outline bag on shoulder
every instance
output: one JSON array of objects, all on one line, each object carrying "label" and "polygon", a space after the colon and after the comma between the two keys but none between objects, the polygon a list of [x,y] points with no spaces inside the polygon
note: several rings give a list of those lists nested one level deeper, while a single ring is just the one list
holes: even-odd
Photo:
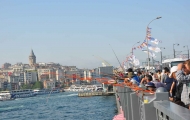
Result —
[{"label": "bag on shoulder", "polygon": [[179,83],[179,85],[177,85],[176,90],[176,100],[180,100],[181,102],[181,96],[183,89],[183,83]]}]

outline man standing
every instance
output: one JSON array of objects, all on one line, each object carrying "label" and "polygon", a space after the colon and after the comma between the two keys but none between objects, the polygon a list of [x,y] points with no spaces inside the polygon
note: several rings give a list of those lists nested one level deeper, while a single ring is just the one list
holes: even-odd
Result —
[{"label": "man standing", "polygon": [[188,89],[190,81],[190,60],[188,60],[183,63],[178,64],[178,71],[176,73],[176,78],[178,82],[179,85],[180,82],[184,83],[183,86],[183,90],[181,94],[181,101],[182,101],[187,105],[189,105],[189,110],[190,108],[190,98]]},{"label": "man standing", "polygon": [[164,69],[164,73],[161,77],[161,82],[164,83],[165,83],[165,80],[169,77],[170,71],[166,66]]},{"label": "man standing", "polygon": [[145,78],[144,77],[140,71],[139,72],[138,70],[137,75],[140,81],[143,79],[141,78]]}]

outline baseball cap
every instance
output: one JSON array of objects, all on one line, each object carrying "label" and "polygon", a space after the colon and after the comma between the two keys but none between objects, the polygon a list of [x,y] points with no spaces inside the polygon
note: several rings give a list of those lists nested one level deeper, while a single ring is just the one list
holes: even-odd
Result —
[{"label": "baseball cap", "polygon": [[150,82],[149,81],[146,85],[146,87],[152,87],[156,88],[154,83]]}]

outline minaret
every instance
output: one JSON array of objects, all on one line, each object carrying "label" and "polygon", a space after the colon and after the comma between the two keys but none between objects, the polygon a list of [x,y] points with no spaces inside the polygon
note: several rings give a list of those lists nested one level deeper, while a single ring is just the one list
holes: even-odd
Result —
[{"label": "minaret", "polygon": [[31,50],[31,53],[29,57],[29,65],[32,66],[35,64],[36,64],[36,56],[34,54],[33,50]]}]

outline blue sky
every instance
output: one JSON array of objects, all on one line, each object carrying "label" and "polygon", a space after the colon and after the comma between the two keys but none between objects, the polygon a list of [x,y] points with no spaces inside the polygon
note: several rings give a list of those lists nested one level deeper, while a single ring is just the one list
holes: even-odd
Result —
[{"label": "blue sky", "polygon": [[[143,42],[146,34],[146,26],[150,21],[158,16],[162,16],[162,18],[151,23],[150,26],[152,29],[152,36],[163,42],[157,46],[167,48],[163,51],[163,55],[173,55],[173,44],[178,42],[181,46],[175,46],[176,51],[183,51],[184,54],[188,52],[183,47],[184,45],[188,45],[190,49],[190,33],[189,35],[190,27],[190,13],[189,15],[190,7],[190,0],[162,0],[156,1],[148,0],[144,1],[138,0],[72,0],[6,0],[0,0],[0,47],[1,55],[0,64],[7,62],[14,64],[18,62],[28,63],[28,57],[32,48],[37,58],[37,62],[52,62],[59,63],[63,65],[75,65],[79,68],[93,68],[101,66],[101,61],[92,55],[98,56],[109,62],[112,66],[120,66],[109,44],[111,45],[121,62],[123,61],[130,52],[133,45],[139,41]],[[140,50],[135,50],[134,53],[141,62],[145,61],[148,55]],[[157,60],[160,60],[160,53],[156,53]]]}]

